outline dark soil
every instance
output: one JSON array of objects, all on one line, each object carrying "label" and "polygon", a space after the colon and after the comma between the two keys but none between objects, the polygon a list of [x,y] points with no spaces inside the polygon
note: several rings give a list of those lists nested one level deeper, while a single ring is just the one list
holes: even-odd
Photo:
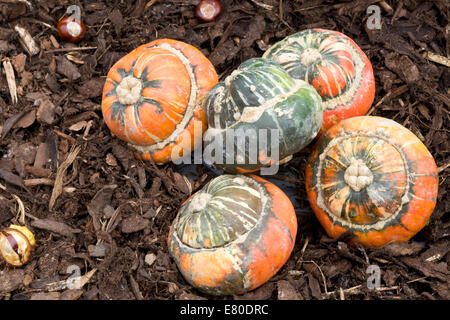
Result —
[{"label": "dark soil", "polygon": [[[445,1],[375,1],[365,0],[342,2],[316,0],[302,1],[261,0],[223,1],[224,11],[215,22],[201,23],[193,16],[197,0],[161,1],[76,1],[62,0],[32,1],[32,9],[24,3],[0,0],[0,59],[10,58],[15,69],[18,101],[13,103],[2,66],[0,77],[0,226],[5,227],[21,218],[20,203],[24,206],[26,223],[36,235],[37,245],[28,264],[21,268],[0,265],[0,296],[4,299],[346,299],[450,299],[450,198],[448,194],[450,179],[450,129],[449,67],[423,58],[427,51],[446,57],[450,57],[449,11]],[[312,213],[304,189],[304,168],[311,146],[296,155],[292,161],[282,167],[278,176],[269,178],[291,196],[299,219],[299,228],[295,249],[285,266],[267,284],[243,296],[216,298],[202,294],[186,283],[168,254],[166,241],[170,225],[181,203],[216,174],[204,166],[155,165],[137,161],[124,143],[113,137],[103,121],[100,109],[102,88],[105,76],[115,61],[139,45],[163,37],[179,39],[200,48],[215,66],[221,80],[246,59],[261,56],[268,46],[288,35],[312,26],[340,31],[353,38],[367,54],[373,65],[376,81],[376,96],[370,114],[391,118],[413,131],[425,144],[434,156],[440,172],[438,202],[429,224],[408,243],[389,245],[379,249],[363,250],[328,238]],[[85,38],[75,47],[94,47],[76,51],[60,50],[72,46],[59,40],[54,27],[71,3],[80,6],[87,31]],[[17,23],[25,27],[41,47],[40,53],[30,57],[21,45],[14,27]],[[382,30],[368,30],[366,9],[373,3],[381,8]],[[381,290],[367,289],[368,265],[378,265],[381,270]],[[87,282],[82,289],[71,289],[63,281],[79,272]]]}]

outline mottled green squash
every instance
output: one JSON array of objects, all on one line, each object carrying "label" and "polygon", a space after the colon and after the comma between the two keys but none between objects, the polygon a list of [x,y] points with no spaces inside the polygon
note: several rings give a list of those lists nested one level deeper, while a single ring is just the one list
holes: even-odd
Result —
[{"label": "mottled green squash", "polygon": [[[313,140],[322,125],[323,114],[322,109],[322,100],[314,88],[305,81],[294,79],[276,62],[261,58],[252,58],[243,63],[229,76],[224,81],[217,84],[210,92],[207,98],[206,107],[209,129],[205,135],[205,150],[209,147],[217,150],[217,140],[222,141],[224,150],[222,157],[215,154],[214,165],[228,172],[250,172],[286,158],[299,151]],[[245,149],[241,143],[242,137],[246,137]],[[232,137],[227,146],[227,135]]]}]

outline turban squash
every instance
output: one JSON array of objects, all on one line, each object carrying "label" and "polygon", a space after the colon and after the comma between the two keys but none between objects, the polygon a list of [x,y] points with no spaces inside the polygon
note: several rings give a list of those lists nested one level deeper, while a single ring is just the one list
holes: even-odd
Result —
[{"label": "turban squash", "polygon": [[163,163],[183,157],[186,150],[191,151],[194,147],[194,141],[202,140],[194,138],[194,129],[199,130],[195,134],[200,136],[206,130],[207,124],[203,108],[204,100],[208,92],[218,81],[216,71],[208,59],[197,49],[190,45],[179,41],[168,39],[159,39],[141,46],[126,55],[113,65],[109,72],[103,89],[102,110],[105,122],[114,135],[127,142],[134,148],[137,157],[146,160],[152,159],[157,163]]},{"label": "turban squash", "polygon": [[313,85],[323,99],[324,108],[322,132],[343,119],[366,114],[372,104],[375,93],[375,84],[372,66],[366,55],[352,39],[340,32],[321,29],[308,29],[287,37],[269,48],[262,57],[276,61],[294,78],[302,79]]},{"label": "turban squash", "polygon": [[425,226],[435,207],[438,189],[438,173],[434,159],[423,143],[409,130],[392,120],[380,117],[362,116],[344,120],[331,128],[322,135],[311,155],[306,168],[306,189],[311,206],[318,219],[330,237],[336,238],[346,231],[351,231],[353,235],[351,242],[360,244],[366,247],[379,247],[391,242],[406,242]]},{"label": "turban squash", "polygon": [[[231,173],[245,173],[252,172],[286,158],[299,151],[314,139],[320,129],[323,117],[321,99],[313,87],[304,81],[294,79],[276,62],[261,58],[253,58],[244,62],[223,81],[217,84],[208,95],[206,103],[206,110],[209,128],[204,137],[205,143],[204,155],[208,156],[210,149],[216,151],[211,162],[221,169]],[[221,144],[226,151],[222,153],[223,157],[217,155]],[[248,137],[248,142],[242,143],[242,137]]]},{"label": "turban squash", "polygon": [[288,197],[275,185],[257,176],[235,175],[222,175],[212,180],[183,204],[171,227],[168,239],[169,250],[184,278],[193,286],[206,293],[216,295],[229,295],[247,292],[263,284],[275,274],[285,263],[293,250],[297,229],[297,220],[293,206]]}]

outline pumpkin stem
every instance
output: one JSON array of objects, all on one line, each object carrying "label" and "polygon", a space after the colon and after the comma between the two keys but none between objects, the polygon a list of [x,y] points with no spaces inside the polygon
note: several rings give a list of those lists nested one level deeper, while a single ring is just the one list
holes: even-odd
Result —
[{"label": "pumpkin stem", "polygon": [[346,170],[344,175],[344,179],[347,184],[356,192],[358,192],[373,182],[373,175],[371,171],[364,162],[363,160],[352,157],[350,166]]},{"label": "pumpkin stem", "polygon": [[301,55],[300,60],[301,58],[301,64],[302,64],[307,67],[321,60],[322,58],[322,56],[319,50],[315,48],[306,48]]},{"label": "pumpkin stem", "polygon": [[140,99],[143,86],[141,80],[134,77],[134,76],[130,75],[130,76],[125,77],[117,87],[116,90],[118,100],[121,104],[126,105],[133,105],[137,103]]}]

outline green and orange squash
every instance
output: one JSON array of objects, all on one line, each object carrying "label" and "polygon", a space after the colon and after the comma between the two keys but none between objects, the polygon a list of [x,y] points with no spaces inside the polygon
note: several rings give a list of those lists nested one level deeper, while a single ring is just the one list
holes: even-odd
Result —
[{"label": "green and orange squash", "polygon": [[243,293],[254,289],[266,282],[286,263],[294,247],[297,229],[297,220],[293,206],[288,197],[275,185],[255,175],[222,175],[212,180],[185,202],[181,207],[171,227],[168,239],[169,250],[183,276],[191,285],[204,292],[214,295],[230,295]]},{"label": "green and orange squash", "polygon": [[324,118],[322,132],[343,119],[363,115],[367,113],[374,99],[375,91],[375,84],[372,66],[366,55],[352,39],[340,32],[322,29],[308,29],[289,36],[272,46],[264,53],[263,57],[277,61],[294,79],[302,79],[313,85],[323,99],[324,109]]},{"label": "green and orange squash", "polygon": [[168,39],[159,39],[142,45],[123,57],[115,63],[108,73],[103,91],[102,104],[102,110],[105,122],[113,134],[125,141],[134,149],[137,157],[146,160],[152,159],[157,163],[163,163],[183,157],[195,147],[194,128],[199,128],[198,136],[202,134],[207,127],[207,123],[204,110],[204,101],[208,92],[218,81],[216,71],[208,59],[195,47],[180,41]]},{"label": "green and orange squash", "polygon": [[[313,140],[321,127],[323,116],[321,99],[313,87],[304,81],[292,78],[278,63],[267,59],[259,58],[253,58],[244,62],[223,81],[219,83],[209,92],[206,103],[206,110],[209,127],[204,137],[206,161],[212,163],[217,167],[231,173],[248,173],[288,158],[294,153],[299,151]],[[207,157],[212,149],[215,153],[211,160]],[[249,137],[246,142],[242,143],[241,137]]]},{"label": "green and orange squash", "polygon": [[404,242],[409,240],[427,224],[436,204],[438,189],[438,173],[435,161],[425,146],[411,131],[392,120],[380,117],[362,116],[343,120],[322,134],[310,157],[306,169],[306,189],[311,206],[318,219],[330,237],[336,238],[348,230],[353,236],[350,242],[360,244],[366,247],[379,247],[392,242]]}]

